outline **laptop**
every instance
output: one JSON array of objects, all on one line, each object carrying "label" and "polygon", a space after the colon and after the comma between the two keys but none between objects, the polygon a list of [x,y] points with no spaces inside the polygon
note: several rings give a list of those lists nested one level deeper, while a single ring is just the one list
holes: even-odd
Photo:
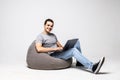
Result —
[{"label": "laptop", "polygon": [[62,52],[74,47],[74,46],[78,40],[79,39],[71,39],[67,41],[63,49],[63,50],[59,51],[55,51],[55,52],[59,53],[57,52]]}]

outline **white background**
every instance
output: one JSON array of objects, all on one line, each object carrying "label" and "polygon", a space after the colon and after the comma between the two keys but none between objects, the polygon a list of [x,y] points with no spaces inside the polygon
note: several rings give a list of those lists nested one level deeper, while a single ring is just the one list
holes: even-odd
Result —
[{"label": "white background", "polygon": [[89,59],[94,61],[99,59],[101,57],[106,55],[106,59],[112,61],[116,61],[120,60],[119,58],[120,39],[120,1],[118,0],[0,0],[0,64],[20,64],[25,66],[26,64],[26,60],[27,50],[29,46],[39,33],[43,30],[43,26],[44,20],[48,18],[52,18],[53,19],[55,23],[53,32],[56,34],[60,42],[64,45],[67,40],[73,38],[79,38],[81,43],[81,46],[83,54],[87,56]]},{"label": "white background", "polygon": [[[119,68],[120,66],[119,62],[120,50],[120,0],[0,0],[0,79],[3,80],[42,80],[55,80],[59,79],[64,80],[73,80],[77,79],[86,80],[109,80],[113,79],[116,80],[120,80],[119,74],[120,74]],[[45,19],[48,19],[46,18],[51,18],[54,20],[55,24],[53,31],[57,36],[60,42],[64,45],[67,40],[73,38],[79,38],[81,44],[81,48],[84,55],[92,61],[95,62],[99,60],[102,56],[106,56],[106,60],[99,74],[95,75],[86,71],[76,68],[71,68],[60,70],[33,70],[26,67],[26,58],[28,47],[40,32],[43,31],[43,24]]]}]

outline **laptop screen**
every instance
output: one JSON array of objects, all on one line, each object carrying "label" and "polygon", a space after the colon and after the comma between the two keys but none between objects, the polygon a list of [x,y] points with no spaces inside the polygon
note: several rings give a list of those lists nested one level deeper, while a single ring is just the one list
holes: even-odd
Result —
[{"label": "laptop screen", "polygon": [[63,49],[63,50],[67,50],[74,47],[74,46],[78,39],[71,39],[67,41]]}]

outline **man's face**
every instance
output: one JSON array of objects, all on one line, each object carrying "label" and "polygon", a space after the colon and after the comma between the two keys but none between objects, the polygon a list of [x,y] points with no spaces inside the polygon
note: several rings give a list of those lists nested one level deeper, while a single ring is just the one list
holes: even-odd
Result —
[{"label": "man's face", "polygon": [[50,33],[52,31],[53,27],[53,23],[49,21],[47,21],[47,22],[44,26],[45,31],[48,33]]}]

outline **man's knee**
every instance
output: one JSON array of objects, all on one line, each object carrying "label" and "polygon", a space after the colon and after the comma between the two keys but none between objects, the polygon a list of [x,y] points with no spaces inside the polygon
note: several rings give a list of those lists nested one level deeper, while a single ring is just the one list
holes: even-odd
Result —
[{"label": "man's knee", "polygon": [[76,51],[75,52],[79,50],[76,48],[72,48],[72,51]]}]

